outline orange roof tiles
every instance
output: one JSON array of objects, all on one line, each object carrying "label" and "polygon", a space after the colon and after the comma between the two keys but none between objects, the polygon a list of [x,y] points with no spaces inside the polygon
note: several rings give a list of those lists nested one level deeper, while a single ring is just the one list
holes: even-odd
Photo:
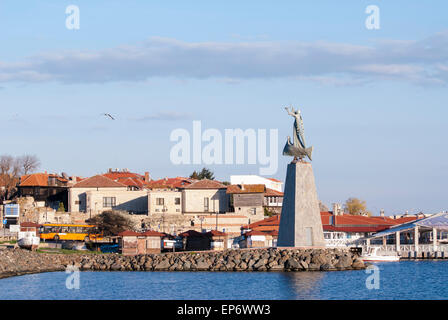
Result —
[{"label": "orange roof tiles", "polygon": [[169,188],[173,189],[177,188],[181,188],[191,184],[193,181],[192,179],[181,177],[178,177],[174,178],[167,178],[158,180],[154,180],[147,183],[146,187],[150,189],[156,189]]},{"label": "orange roof tiles", "polygon": [[105,176],[109,178],[110,179],[114,180],[122,178],[135,178],[143,180],[145,177],[139,174],[130,172],[109,172],[102,175]]},{"label": "orange roof tiles", "polygon": [[227,233],[216,230],[212,230],[206,233],[207,235],[216,236],[227,236]]},{"label": "orange roof tiles", "polygon": [[200,180],[193,183],[189,185],[184,187],[184,189],[223,189],[227,188],[226,186],[219,182],[215,180],[211,180],[205,179],[204,180]]},{"label": "orange roof tiles", "polygon": [[264,193],[265,191],[265,185],[263,184],[244,184],[240,185],[229,185],[227,188],[227,194],[236,194],[255,193]]},{"label": "orange roof tiles", "polygon": [[[389,217],[382,217],[374,216],[376,217],[355,216],[346,214],[335,216],[330,212],[321,212],[321,217],[324,231],[358,232],[360,233],[369,232],[378,232],[389,228],[395,225],[414,220],[417,219],[414,217],[407,217],[403,219],[393,219]],[[278,232],[280,221],[280,214],[242,227],[242,229],[250,229],[252,233],[253,231],[260,232],[266,234]]]},{"label": "orange roof tiles", "polygon": [[21,181],[19,185],[20,187],[31,186],[35,187],[36,186],[45,187],[49,186],[48,181],[49,177],[55,178],[61,182],[68,182],[68,180],[61,177],[55,174],[41,173],[35,173],[33,174],[24,175],[20,178],[20,182]]},{"label": "orange roof tiles", "polygon": [[266,187],[265,197],[283,197],[284,195],[284,193],[273,189],[267,188]]},{"label": "orange roof tiles", "polygon": [[97,175],[83,180],[73,185],[73,188],[93,188],[104,187],[102,188],[111,187],[125,187],[127,186],[123,184],[110,179],[102,175]]}]

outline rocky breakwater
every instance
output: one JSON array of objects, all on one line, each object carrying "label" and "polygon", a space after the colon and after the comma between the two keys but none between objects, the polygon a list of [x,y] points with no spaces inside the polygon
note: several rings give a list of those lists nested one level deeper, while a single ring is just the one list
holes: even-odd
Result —
[{"label": "rocky breakwater", "polygon": [[0,279],[8,277],[34,273],[57,271],[64,271],[67,265],[71,263],[72,259],[68,256],[62,255],[46,254],[38,253],[20,249],[2,249],[0,252]]},{"label": "rocky breakwater", "polygon": [[355,270],[364,269],[366,264],[356,255],[347,250],[327,249],[253,249],[251,250],[228,250],[220,252],[195,252],[173,253],[133,256],[106,255],[84,256],[80,259],[79,264],[81,270],[107,271],[322,271]]},{"label": "rocky breakwater", "polygon": [[53,254],[39,253],[18,249],[10,249],[0,250],[0,278],[33,273],[56,271],[64,271],[68,265],[74,265],[83,271],[229,271],[323,271],[354,270],[365,269],[365,264],[357,255],[347,250],[333,249],[271,249],[229,250],[218,252],[190,252],[155,254],[132,256],[124,256],[116,254]]}]

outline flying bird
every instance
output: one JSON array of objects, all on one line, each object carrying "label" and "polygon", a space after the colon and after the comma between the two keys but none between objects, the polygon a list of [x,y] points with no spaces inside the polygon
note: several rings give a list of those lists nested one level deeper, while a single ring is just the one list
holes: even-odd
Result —
[{"label": "flying bird", "polygon": [[104,113],[103,115],[110,118],[110,119],[115,120],[115,118],[111,115],[108,113]]}]

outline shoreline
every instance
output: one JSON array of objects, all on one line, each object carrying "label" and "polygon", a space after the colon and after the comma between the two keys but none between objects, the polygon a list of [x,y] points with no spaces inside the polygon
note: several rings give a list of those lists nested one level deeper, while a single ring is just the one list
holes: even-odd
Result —
[{"label": "shoreline", "polygon": [[79,268],[79,271],[142,271],[146,272],[163,271],[192,272],[199,271],[224,272],[305,272],[361,270],[366,268],[366,264],[360,259],[358,255],[345,249],[306,249],[264,248],[262,249],[213,251],[183,252],[154,254],[131,256],[127,256],[112,254],[83,254],[77,253],[71,254],[41,253],[20,249],[6,249],[0,250],[0,279],[38,273],[65,271],[67,266],[73,265]]}]

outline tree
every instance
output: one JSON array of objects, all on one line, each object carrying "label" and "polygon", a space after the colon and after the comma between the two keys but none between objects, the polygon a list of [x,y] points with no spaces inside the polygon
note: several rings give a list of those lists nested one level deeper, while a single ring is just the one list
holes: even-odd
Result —
[{"label": "tree", "polygon": [[344,211],[352,215],[359,215],[368,214],[370,217],[371,213],[367,210],[366,204],[366,201],[358,199],[359,198],[348,198],[344,205]]},{"label": "tree", "polygon": [[199,173],[195,171],[190,175],[191,180],[192,179],[201,180],[207,179],[209,180],[213,180],[215,179],[214,174],[213,172],[206,168],[203,168]]},{"label": "tree", "polygon": [[103,233],[104,236],[114,236],[121,232],[133,229],[133,222],[127,217],[119,212],[111,210],[113,211],[105,211],[99,215],[89,219],[89,223],[96,225],[98,230]]},{"label": "tree", "polygon": [[327,206],[321,201],[319,199],[319,207],[321,212],[328,212],[329,210]]},{"label": "tree", "polygon": [[0,155],[0,201],[10,198],[12,194],[14,194],[16,186],[18,182],[18,179],[20,175],[20,168],[19,163],[16,158],[9,155]]},{"label": "tree", "polygon": [[59,202],[59,206],[57,210],[57,212],[65,212],[65,208],[63,202]]},{"label": "tree", "polygon": [[264,216],[271,217],[277,215],[275,212],[269,210],[268,208],[264,207]]},{"label": "tree", "polygon": [[35,155],[23,155],[23,156],[19,158],[19,161],[23,174],[27,174],[34,171],[35,170],[40,167],[40,162],[37,156]]},{"label": "tree", "polygon": [[194,171],[190,176],[191,179],[199,180],[199,176],[197,172],[198,171]]}]

